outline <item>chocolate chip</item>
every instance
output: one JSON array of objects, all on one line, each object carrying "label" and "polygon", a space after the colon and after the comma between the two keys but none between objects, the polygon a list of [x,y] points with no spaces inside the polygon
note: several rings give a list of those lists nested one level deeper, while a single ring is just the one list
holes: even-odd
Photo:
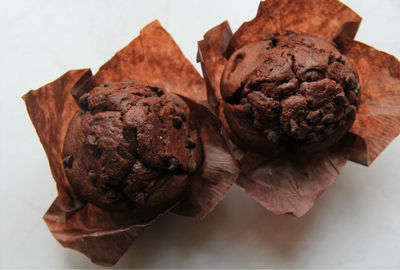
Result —
[{"label": "chocolate chip", "polygon": [[330,104],[328,104],[324,109],[324,113],[328,113],[326,114],[333,112],[334,111],[334,107]]},{"label": "chocolate chip", "polygon": [[335,103],[340,106],[344,106],[347,102],[347,98],[343,95],[339,95],[335,97],[334,100]]},{"label": "chocolate chip", "polygon": [[334,61],[335,63],[336,57],[335,55],[331,53],[329,56],[328,64],[332,64]]},{"label": "chocolate chip", "polygon": [[178,166],[179,163],[177,159],[173,157],[169,159],[169,166],[167,170],[170,172],[175,171]]},{"label": "chocolate chip", "polygon": [[191,149],[195,148],[196,144],[190,137],[187,137],[185,141],[185,147],[189,149]]},{"label": "chocolate chip", "polygon": [[176,116],[171,119],[172,121],[172,125],[173,123],[174,128],[179,129],[181,128],[183,123],[181,118]]},{"label": "chocolate chip", "polygon": [[98,147],[95,145],[93,145],[93,157],[98,158],[100,158],[101,157],[103,153],[103,149],[99,147]]},{"label": "chocolate chip", "polygon": [[306,117],[306,121],[307,120],[312,123],[313,123],[317,122],[320,118],[321,113],[319,112],[321,111],[311,111],[311,113],[310,111]]},{"label": "chocolate chip", "polygon": [[334,115],[333,113],[329,113],[329,114],[324,115],[321,120],[322,123],[331,123],[334,119]]},{"label": "chocolate chip", "polygon": [[195,172],[197,169],[197,163],[192,159],[190,159],[188,163],[188,171],[191,172]]},{"label": "chocolate chip", "polygon": [[121,83],[124,85],[135,83],[131,80],[127,79],[123,80]]},{"label": "chocolate chip", "polygon": [[186,114],[182,111],[180,111],[176,114],[183,120],[181,121],[186,121],[187,119]]},{"label": "chocolate chip", "polygon": [[338,62],[344,65],[345,65],[345,61],[343,60],[342,56],[340,56],[335,60]]},{"label": "chocolate chip", "polygon": [[[275,34],[270,34],[266,36],[263,40],[265,41],[269,41],[270,40],[273,48],[274,47],[276,46],[278,41],[276,37],[280,34],[278,33],[273,33]],[[268,48],[270,47],[266,48],[266,49],[270,49]]]},{"label": "chocolate chip", "polygon": [[64,167],[68,168],[72,168],[73,160],[74,162],[74,157],[71,155],[66,155],[68,156],[64,157],[63,162]]},{"label": "chocolate chip", "polygon": [[333,53],[331,53],[329,57],[328,64],[332,64],[333,62],[337,62],[343,65],[345,64],[345,62],[340,54],[339,56]]},{"label": "chocolate chip", "polygon": [[151,90],[156,93],[158,97],[162,97],[160,96],[164,95],[164,92],[160,89],[156,87],[152,87]]},{"label": "chocolate chip", "polygon": [[306,39],[302,39],[302,43],[308,47],[310,48],[314,47],[314,43],[311,41]]}]

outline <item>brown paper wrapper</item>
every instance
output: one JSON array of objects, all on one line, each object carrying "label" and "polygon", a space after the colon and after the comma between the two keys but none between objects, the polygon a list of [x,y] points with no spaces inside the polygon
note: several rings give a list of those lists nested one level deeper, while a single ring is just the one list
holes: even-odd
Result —
[{"label": "brown paper wrapper", "polygon": [[328,40],[332,40],[340,34],[346,37],[353,39],[357,31],[361,21],[361,17],[339,1],[335,0],[300,0],[296,1],[288,0],[268,0],[260,2],[256,17],[252,20],[243,24],[234,34],[229,44],[226,54],[228,57],[235,51],[245,44],[259,40],[272,33],[282,33],[287,30],[291,30],[298,33],[306,33]]},{"label": "brown paper wrapper", "polygon": [[182,52],[172,38],[160,24],[157,20],[156,20],[141,30],[140,35],[124,48],[115,54],[110,60],[100,67],[99,71],[82,85],[74,89],[73,95],[79,97],[85,92],[90,91],[94,86],[103,84],[110,81],[121,81],[125,79],[130,79],[136,81],[151,82],[162,86],[164,90],[186,96],[198,102],[206,100],[205,87],[203,79],[194,67],[185,57]]},{"label": "brown paper wrapper", "polygon": [[[319,197],[337,177],[348,159],[367,165],[399,134],[399,108],[395,106],[399,99],[399,63],[395,58],[353,40],[361,21],[360,17],[345,5],[335,0],[301,0],[297,1],[283,0],[267,0],[260,3],[256,18],[243,24],[234,34],[231,33],[228,22],[224,22],[208,31],[199,43],[198,60],[201,64],[207,87],[207,96],[211,108],[224,124],[228,144],[240,163],[241,172],[236,184],[266,208],[276,214],[290,213],[300,217],[307,212]],[[340,51],[347,56],[358,70],[361,80],[361,105],[351,132],[329,150],[310,156],[296,157],[288,154],[279,156],[257,154],[245,149],[239,149],[233,142],[238,140],[229,128],[224,115],[220,90],[220,79],[226,63],[232,53],[244,45],[261,39],[272,33],[284,33],[287,29],[300,33],[307,33],[337,43]]]},{"label": "brown paper wrapper", "polygon": [[361,103],[354,123],[350,132],[358,136],[351,158],[351,160],[364,165],[369,166],[377,157],[390,143],[394,139],[399,135],[400,131],[400,62],[393,56],[375,49],[360,42],[348,39],[344,39],[340,41],[337,41],[340,51],[350,59],[358,71],[361,87]]},{"label": "brown paper wrapper", "polygon": [[64,139],[67,131],[68,125],[78,108],[76,103],[70,93],[70,91],[74,85],[87,79],[91,74],[90,69],[82,69],[80,70],[72,70],[67,72],[55,81],[44,86],[35,91],[30,91],[23,96],[29,115],[47,155],[52,173],[53,177],[56,181],[58,193],[58,201],[66,211],[70,212],[75,210],[83,205],[75,196],[67,180],[62,162],[62,151]]},{"label": "brown paper wrapper", "polygon": [[287,155],[267,156],[254,153],[247,153],[241,161],[241,174],[236,183],[247,193],[267,209],[275,214],[291,214],[300,217],[307,213],[314,203],[321,195],[334,181],[339,175],[341,170],[351,155],[352,147],[355,139],[353,135],[349,134],[333,147],[325,151],[311,155]]},{"label": "brown paper wrapper", "polygon": [[182,215],[203,218],[220,202],[236,179],[239,173],[238,165],[236,161],[230,153],[224,140],[221,135],[222,126],[216,117],[205,107],[187,98],[180,96],[188,105],[195,119],[198,119],[198,123],[203,146],[203,157],[204,155],[203,166],[196,173],[191,181],[182,198],[174,210],[174,212]]},{"label": "brown paper wrapper", "polygon": [[[58,196],[43,218],[55,238],[65,247],[75,249],[85,254],[95,263],[109,266],[115,264],[141,232],[147,226],[161,213],[109,212],[80,200],[71,187],[64,171],[61,155],[68,124],[78,109],[76,101],[82,94],[89,91],[94,87],[110,81],[120,81],[126,79],[145,81],[156,84],[161,84],[164,90],[180,94],[193,111],[194,117],[199,119],[198,127],[202,141],[204,158],[202,165],[192,177],[190,185],[182,196],[182,200],[176,204],[175,213],[202,218],[210,212],[223,197],[238,175],[238,167],[220,134],[220,125],[217,119],[203,106],[195,102],[205,100],[205,86],[201,77],[182,53],[171,37],[161,26],[157,20],[142,29],[140,35],[102,66],[93,77],[90,69],[74,70],[69,71],[53,82],[33,91],[29,91],[24,97],[29,115],[48,157],[52,173],[57,185]],[[214,163],[221,165],[221,169],[216,167]]]}]

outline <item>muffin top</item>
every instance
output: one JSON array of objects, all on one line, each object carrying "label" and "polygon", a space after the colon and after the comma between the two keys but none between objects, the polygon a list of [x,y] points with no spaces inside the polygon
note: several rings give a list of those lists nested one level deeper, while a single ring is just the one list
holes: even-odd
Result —
[{"label": "muffin top", "polygon": [[116,211],[120,210],[145,209],[165,209],[173,203],[186,187],[190,173],[194,173],[202,161],[201,143],[194,123],[191,118],[189,109],[184,101],[174,94],[165,93],[161,88],[142,83],[126,80],[119,83],[108,83],[101,87],[97,87],[80,97],[79,104],[81,108],[71,120],[64,143],[63,156],[64,167],[68,178],[75,192],[84,200],[104,209]]},{"label": "muffin top", "polygon": [[358,76],[351,64],[335,47],[333,43],[305,34],[299,34],[289,31],[285,34],[277,34],[269,35],[263,40],[249,44],[237,50],[230,58],[224,69],[221,80],[221,94],[224,100],[224,112],[229,126],[241,144],[258,151],[278,150],[283,148],[311,152],[319,151],[332,145],[345,135],[354,121],[360,98]]}]

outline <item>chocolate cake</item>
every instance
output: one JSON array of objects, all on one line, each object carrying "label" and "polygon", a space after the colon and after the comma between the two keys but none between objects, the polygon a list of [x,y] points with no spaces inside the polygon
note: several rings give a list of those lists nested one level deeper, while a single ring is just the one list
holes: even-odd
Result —
[{"label": "chocolate cake", "polygon": [[288,30],[285,34],[271,34],[262,40],[245,45],[233,53],[225,67],[221,80],[221,95],[225,102],[222,104],[227,122],[239,144],[244,145],[254,150],[263,152],[272,150],[279,151],[284,148],[290,151],[300,151],[311,152],[320,151],[332,145],[342,138],[350,128],[355,119],[355,115],[360,99],[360,86],[358,76],[348,59],[339,52],[333,43],[305,34],[297,34]]},{"label": "chocolate cake", "polygon": [[201,144],[198,134],[186,103],[176,95],[168,93],[159,88],[145,83],[140,83],[127,80],[118,83],[108,83],[103,86],[96,88],[80,97],[79,102],[80,109],[73,118],[68,128],[63,151],[63,160],[65,171],[74,191],[84,200],[104,209],[116,211],[121,211],[135,209],[164,210],[172,205],[187,186],[190,174],[196,171],[202,160]]}]

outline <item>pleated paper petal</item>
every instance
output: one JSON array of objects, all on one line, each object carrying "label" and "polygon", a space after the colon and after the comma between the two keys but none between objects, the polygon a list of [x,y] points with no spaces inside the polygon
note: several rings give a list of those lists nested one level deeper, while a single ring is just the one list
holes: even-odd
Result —
[{"label": "pleated paper petal", "polygon": [[376,158],[388,145],[388,144],[400,134],[400,62],[393,56],[375,49],[369,46],[357,41],[347,39],[338,43],[340,51],[347,56],[351,61],[353,65],[357,68],[361,86],[361,101],[355,122],[350,132],[358,136],[351,159],[350,160],[369,166]]},{"label": "pleated paper petal", "polygon": [[86,86],[75,91],[74,95],[79,96],[85,92],[90,91],[94,86],[103,84],[110,81],[120,81],[127,79],[149,82],[162,85],[163,89],[167,91],[177,93],[190,98],[198,102],[206,100],[205,87],[203,80],[198,72],[184,55],[167,31],[156,20],[145,27],[140,31],[140,35],[132,41],[124,48],[118,52],[100,68],[98,72],[88,81]]},{"label": "pleated paper petal", "polygon": [[275,214],[291,214],[300,217],[310,210],[314,203],[321,195],[334,181],[339,175],[341,170],[349,158],[351,153],[354,140],[354,135],[348,135],[334,146],[325,151],[311,155],[301,155],[293,156],[289,155],[273,156],[264,156],[254,153],[248,153],[241,161],[241,173],[237,181],[238,186],[267,209]]},{"label": "pleated paper petal", "polygon": [[29,115],[47,155],[52,174],[56,182],[59,195],[59,203],[65,211],[72,211],[77,209],[82,206],[81,202],[77,201],[66,176],[62,162],[62,151],[64,139],[67,131],[68,125],[78,108],[76,103],[70,93],[73,86],[87,80],[91,73],[89,69],[83,69],[79,70],[72,70],[67,72],[55,81],[44,86],[35,91],[29,91],[23,98],[26,104]]},{"label": "pleated paper petal", "polygon": [[193,216],[203,218],[223,199],[231,186],[235,181],[239,173],[238,165],[236,161],[230,153],[223,138],[220,134],[222,128],[221,124],[215,116],[204,106],[182,96],[184,100],[188,105],[194,118],[198,120],[198,125],[203,146],[203,154],[204,158],[202,167],[194,176],[191,180],[188,188],[174,211],[179,214],[187,216]]},{"label": "pleated paper petal", "polygon": [[357,31],[362,18],[345,5],[336,0],[267,0],[260,3],[256,17],[252,20],[243,24],[234,34],[226,52],[228,57],[236,50],[248,43],[260,40],[269,34],[278,33],[284,33],[287,29],[299,33],[307,33],[321,38],[327,40],[332,40],[340,34],[343,36],[353,39]]}]

